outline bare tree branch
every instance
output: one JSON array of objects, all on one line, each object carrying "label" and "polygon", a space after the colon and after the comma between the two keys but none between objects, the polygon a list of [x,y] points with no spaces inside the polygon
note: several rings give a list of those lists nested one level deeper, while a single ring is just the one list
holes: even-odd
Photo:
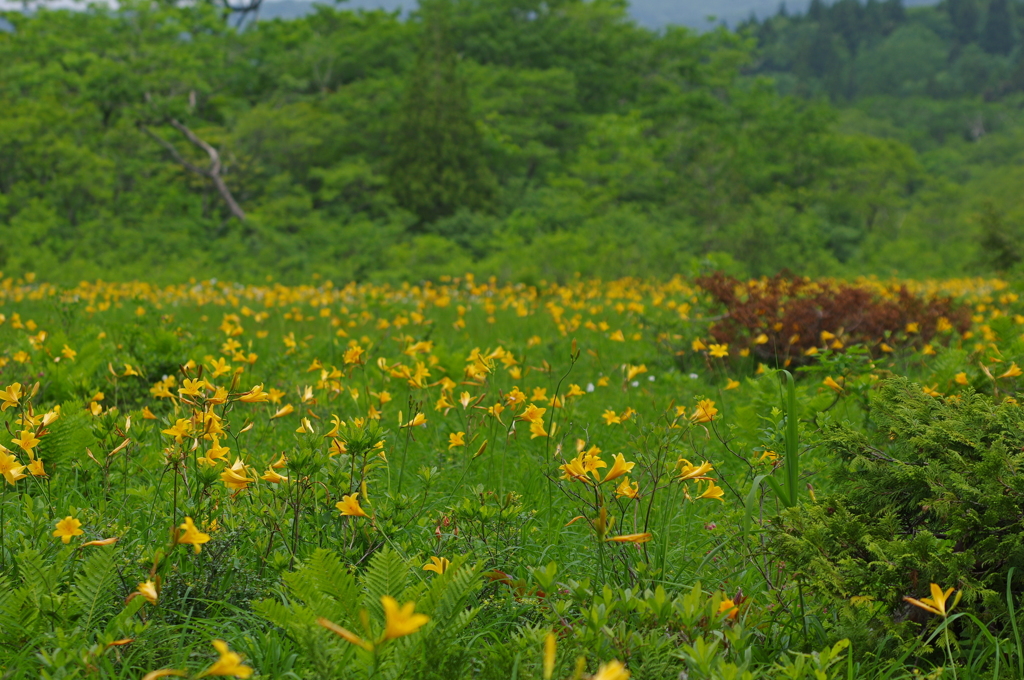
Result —
[{"label": "bare tree branch", "polygon": [[175,119],[171,119],[169,123],[191,143],[195,146],[206,152],[210,159],[210,167],[206,169],[200,168],[183,157],[177,150],[175,146],[155,133],[144,124],[139,125],[141,130],[167,150],[175,160],[191,172],[206,177],[211,180],[221,197],[228,207],[232,215],[241,221],[246,221],[246,215],[238,204],[221,176],[222,165],[219,153],[215,148],[200,138],[186,126]]}]

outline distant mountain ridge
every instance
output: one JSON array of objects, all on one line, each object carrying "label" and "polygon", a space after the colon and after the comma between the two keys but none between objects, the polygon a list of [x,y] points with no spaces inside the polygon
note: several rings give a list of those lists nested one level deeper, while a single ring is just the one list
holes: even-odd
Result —
[{"label": "distant mountain ridge", "polygon": [[[660,28],[670,25],[682,25],[697,29],[707,29],[723,21],[730,27],[749,17],[751,13],[763,18],[778,11],[781,0],[631,0],[630,12],[639,24],[652,28]],[[315,3],[309,0],[265,0],[261,13],[261,18],[294,18],[309,13]],[[416,0],[349,0],[341,4],[342,8],[386,9],[390,11],[413,9],[416,5]],[[809,0],[791,0],[785,3],[789,12],[804,12]],[[936,4],[937,0],[904,0],[904,4],[908,6]],[[714,17],[714,21],[709,21],[708,17]]]}]

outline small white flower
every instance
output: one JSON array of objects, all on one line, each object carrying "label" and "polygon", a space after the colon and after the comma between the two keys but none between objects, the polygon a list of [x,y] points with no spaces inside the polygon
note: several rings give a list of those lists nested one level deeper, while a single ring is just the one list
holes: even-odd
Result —
[{"label": "small white flower", "polygon": [[591,393],[595,391],[595,387],[594,383],[590,382],[591,383],[588,383],[586,387],[586,392]]},{"label": "small white flower", "polygon": [[655,376],[653,375],[648,376],[648,382],[654,382],[655,380]]},{"label": "small white flower", "polygon": [[635,380],[631,382],[631,385],[634,387],[638,387],[640,382]]},{"label": "small white flower", "polygon": [[692,374],[689,374],[690,379],[691,379],[695,380],[699,378],[698,374],[694,373],[690,373]]}]

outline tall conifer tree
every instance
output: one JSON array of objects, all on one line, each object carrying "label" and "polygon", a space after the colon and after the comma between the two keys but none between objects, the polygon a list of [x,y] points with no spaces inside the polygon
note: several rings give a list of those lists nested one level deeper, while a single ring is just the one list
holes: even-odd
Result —
[{"label": "tall conifer tree", "polygon": [[453,48],[448,20],[451,10],[449,0],[430,0],[421,3],[423,30],[419,54],[393,131],[390,176],[394,193],[400,204],[420,217],[422,224],[452,214],[460,207],[473,209],[486,208],[493,195],[494,179],[485,162],[482,139],[471,113],[471,104],[466,84],[458,71],[458,56]]},{"label": "tall conifer tree", "polygon": [[980,42],[983,49],[990,54],[1008,55],[1012,50],[1014,44],[1013,35],[1013,22],[1012,9],[1008,0],[991,0],[989,5],[985,23]]},{"label": "tall conifer tree", "polygon": [[980,15],[977,0],[948,0],[947,8],[959,44],[969,44],[977,38],[977,31]]}]

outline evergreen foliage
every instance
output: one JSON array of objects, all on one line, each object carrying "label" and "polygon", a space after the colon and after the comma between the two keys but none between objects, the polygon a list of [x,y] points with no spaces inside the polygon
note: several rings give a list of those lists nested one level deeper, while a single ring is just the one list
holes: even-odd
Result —
[{"label": "evergreen foliage", "polygon": [[472,115],[466,82],[459,74],[448,18],[451,9],[445,0],[423,3],[420,10],[424,17],[424,26],[419,53],[403,103],[400,108],[389,161],[389,173],[395,198],[400,205],[414,213],[425,223],[452,215],[459,207],[470,210],[487,208],[493,194],[493,176],[485,164],[481,136]]},{"label": "evergreen foliage", "polygon": [[781,516],[773,528],[773,551],[796,568],[816,592],[830,595],[838,608],[830,624],[840,631],[852,621],[874,620],[876,642],[888,630],[911,639],[918,620],[902,597],[924,597],[929,583],[951,584],[963,589],[965,603],[987,622],[996,622],[1005,614],[1007,585],[1016,596],[1024,589],[1024,542],[1020,524],[1024,511],[1024,478],[1019,474],[1024,461],[1024,414],[1014,402],[993,403],[991,397],[969,391],[957,397],[933,398],[905,377],[886,380],[871,401],[872,429],[863,432],[846,423],[828,426],[818,445],[837,460],[833,492]]},{"label": "evergreen foliage", "polygon": [[1004,6],[1011,19],[1000,23],[1014,41],[1021,36],[1019,0],[955,0],[946,6],[904,9],[899,0],[820,2],[804,14],[785,12],[729,31],[646,30],[631,21],[623,3],[610,0],[435,0],[407,18],[385,12],[354,12],[324,6],[300,20],[260,21],[240,31],[225,21],[219,3],[125,3],[118,8],[1,13],[12,28],[0,37],[0,269],[12,276],[35,270],[57,281],[143,277],[171,281],[214,276],[252,282],[271,275],[290,282],[318,274],[336,280],[402,280],[468,271],[524,281],[563,280],[577,272],[604,277],[695,273],[711,263],[738,275],[773,275],[783,263],[806,274],[975,274],[992,270],[981,234],[987,205],[1007,224],[1019,223],[1024,128],[1017,114],[1024,91],[1024,59],[985,31]]}]

